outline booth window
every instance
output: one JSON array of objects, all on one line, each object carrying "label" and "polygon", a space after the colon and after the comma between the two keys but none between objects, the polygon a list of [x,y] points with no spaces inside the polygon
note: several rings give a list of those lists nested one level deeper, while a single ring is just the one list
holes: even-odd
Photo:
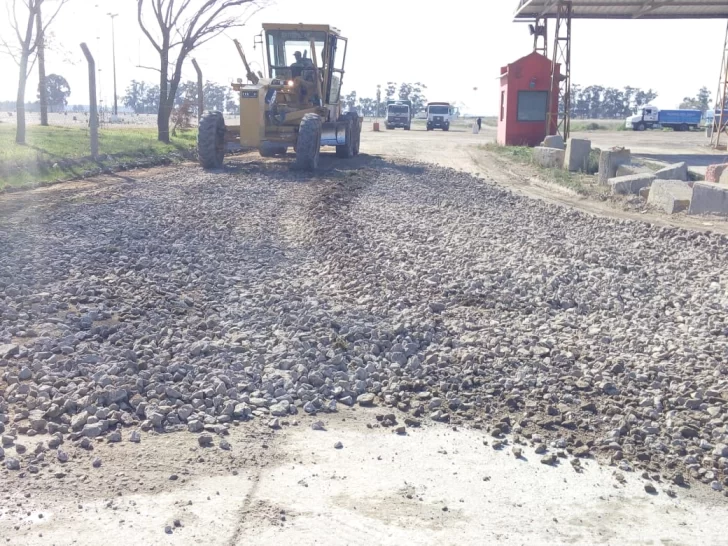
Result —
[{"label": "booth window", "polygon": [[500,112],[500,121],[504,121],[505,107],[505,92],[501,91]]},{"label": "booth window", "polygon": [[517,120],[528,122],[545,121],[547,116],[548,91],[518,91]]}]

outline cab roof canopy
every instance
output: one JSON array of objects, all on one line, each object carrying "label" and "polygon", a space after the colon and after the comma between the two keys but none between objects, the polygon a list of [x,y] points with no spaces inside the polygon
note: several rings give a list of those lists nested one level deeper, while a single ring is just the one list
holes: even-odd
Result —
[{"label": "cab roof canopy", "polygon": [[270,30],[282,30],[287,31],[291,30],[296,31],[307,31],[324,32],[336,35],[337,36],[341,36],[341,31],[338,29],[330,25],[310,24],[306,24],[300,23],[296,24],[274,23],[263,23],[263,29],[267,31]]},{"label": "cab roof canopy", "polygon": [[[593,19],[722,19],[728,18],[728,0],[572,0],[572,18]],[[557,18],[559,0],[519,0],[519,4],[513,19]]]}]

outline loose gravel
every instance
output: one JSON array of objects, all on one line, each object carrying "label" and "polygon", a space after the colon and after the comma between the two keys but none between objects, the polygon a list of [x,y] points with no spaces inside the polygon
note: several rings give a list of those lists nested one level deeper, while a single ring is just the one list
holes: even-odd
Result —
[{"label": "loose gravel", "polygon": [[510,437],[554,451],[542,460],[554,465],[557,450],[609,459],[622,470],[647,469],[679,484],[691,479],[728,486],[728,388],[727,249],[725,237],[595,217],[515,195],[492,184],[452,170],[371,160],[356,171],[328,171],[314,177],[293,173],[278,163],[240,163],[223,174],[179,169],[139,183],[126,182],[77,198],[48,196],[29,213],[17,210],[0,221],[0,430],[6,447],[29,435],[52,434],[39,448],[5,459],[6,472],[36,467],[47,457],[67,458],[63,442],[141,441],[141,431],[188,430],[199,435],[199,446],[215,446],[214,434],[224,434],[232,422],[258,418],[282,427],[297,413],[319,414],[354,405],[396,407],[410,415],[406,424],[419,427],[421,418],[486,428],[501,444]]}]

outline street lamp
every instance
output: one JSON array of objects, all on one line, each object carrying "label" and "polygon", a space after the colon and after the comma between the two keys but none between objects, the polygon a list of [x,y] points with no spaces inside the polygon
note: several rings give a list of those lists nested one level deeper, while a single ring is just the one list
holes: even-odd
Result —
[{"label": "street lamp", "polygon": [[113,69],[113,85],[114,101],[113,112],[114,116],[118,116],[117,93],[116,68],[115,59],[115,43],[114,20],[118,15],[110,13],[106,14],[111,18],[112,28],[112,47]]}]

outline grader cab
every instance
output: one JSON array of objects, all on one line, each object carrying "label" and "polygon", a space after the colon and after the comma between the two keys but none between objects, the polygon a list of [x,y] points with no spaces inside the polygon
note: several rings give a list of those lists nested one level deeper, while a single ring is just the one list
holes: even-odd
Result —
[{"label": "grader cab", "polygon": [[267,78],[252,72],[240,44],[235,41],[247,72],[248,83],[232,84],[240,98],[240,126],[227,128],[221,112],[210,112],[201,120],[198,138],[198,151],[201,164],[206,168],[218,168],[222,166],[226,140],[230,139],[230,132],[239,133],[240,146],[247,149],[257,149],[263,157],[285,155],[290,147],[296,153],[295,168],[314,171],[318,165],[321,146],[335,146],[337,157],[350,158],[359,154],[362,120],[356,112],[342,113],[341,95],[347,46],[347,41],[338,30],[328,25],[280,24],[263,24]]}]

